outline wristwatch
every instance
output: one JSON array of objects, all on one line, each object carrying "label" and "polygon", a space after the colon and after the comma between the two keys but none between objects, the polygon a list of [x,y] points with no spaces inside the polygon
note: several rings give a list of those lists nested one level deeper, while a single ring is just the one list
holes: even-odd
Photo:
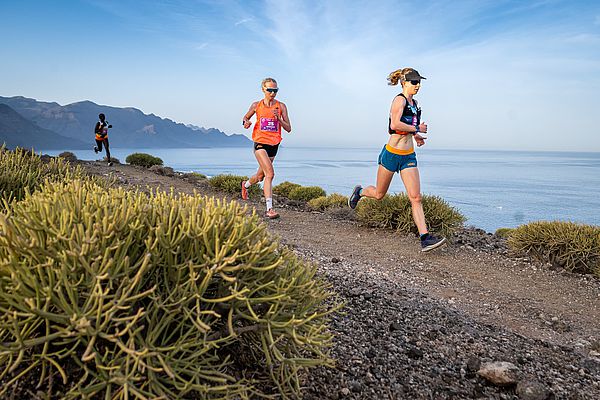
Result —
[{"label": "wristwatch", "polygon": [[420,132],[419,127],[419,125],[416,125],[415,128],[416,129],[414,133],[417,134]]}]

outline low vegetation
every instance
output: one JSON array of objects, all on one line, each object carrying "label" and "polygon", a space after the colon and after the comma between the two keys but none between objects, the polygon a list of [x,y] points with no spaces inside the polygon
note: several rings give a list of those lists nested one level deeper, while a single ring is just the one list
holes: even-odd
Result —
[{"label": "low vegetation", "polygon": [[[82,178],[84,174],[83,170],[78,166],[72,168],[64,158],[52,158],[46,161],[32,151],[18,148],[13,151],[6,150],[5,148],[0,148],[0,199],[8,202],[12,200],[18,201],[24,198],[26,193],[38,190],[45,181],[53,182],[57,182],[74,178]],[[0,209],[3,207],[0,200]]]},{"label": "low vegetation", "polygon": [[[402,193],[393,195],[387,195],[379,201],[374,199],[364,198],[359,202],[356,211],[357,218],[363,223],[369,226],[382,228],[395,229],[404,234],[417,234],[418,230],[413,220],[410,200],[406,194]],[[438,234],[449,237],[459,228],[463,226],[465,218],[460,212],[438,196],[424,195],[422,201],[425,216],[429,230]]]},{"label": "low vegetation", "polygon": [[494,234],[499,237],[507,239],[514,230],[513,228],[500,228],[496,230]]},{"label": "low vegetation", "polygon": [[189,175],[194,178],[199,180],[203,180],[207,179],[207,176],[203,174],[196,172],[193,172],[189,173]]},{"label": "low vegetation", "polygon": [[332,339],[327,327],[328,317],[337,306],[328,284],[315,276],[316,266],[305,263],[271,237],[256,216],[248,216],[239,204],[196,196],[138,192],[103,188],[89,181],[75,180],[47,186],[19,202],[12,203],[10,215],[0,213],[0,358],[0,397],[7,396],[16,381],[31,382],[41,393],[61,391],[66,399],[95,398],[117,399],[180,398],[243,399],[273,395],[281,399],[300,396],[299,374],[307,367],[332,364],[326,352]]},{"label": "low vegetation", "polygon": [[132,153],[126,157],[126,162],[131,165],[139,166],[149,168],[155,165],[163,166],[163,160],[159,158],[146,153]]},{"label": "low vegetation", "polygon": [[[240,194],[241,190],[241,182],[249,178],[246,176],[241,176],[229,174],[223,174],[221,175],[217,175],[209,179],[209,183],[213,188],[232,194]],[[250,197],[259,197],[262,192],[260,185],[256,184],[249,187],[248,192]]]},{"label": "low vegetation", "polygon": [[294,183],[287,181],[285,181],[280,184],[273,187],[273,193],[285,197],[289,199],[307,202],[311,200],[315,199],[319,197],[326,196],[326,192],[321,188],[317,186],[310,186],[306,187],[299,184]]},{"label": "low vegetation", "polygon": [[308,202],[309,207],[314,210],[320,211],[324,211],[332,208],[347,207],[348,197],[342,195],[337,193],[334,193],[327,196],[321,196],[313,199]]},{"label": "low vegetation", "polygon": [[514,252],[529,254],[544,262],[548,262],[574,272],[594,274],[600,278],[600,227],[596,226],[567,222],[556,221],[552,222],[544,221],[539,221],[520,226],[512,231],[508,239],[509,246]]},{"label": "low vegetation", "polygon": [[290,191],[287,197],[293,200],[297,200],[307,202],[313,199],[320,197],[327,195],[326,194],[325,190],[317,186],[312,186],[304,187],[306,186],[301,186],[295,188]]},{"label": "low vegetation", "polygon": [[301,187],[301,185],[287,181],[285,181],[273,187],[273,193],[277,194],[277,195],[285,197],[289,197],[289,194],[291,190]]}]

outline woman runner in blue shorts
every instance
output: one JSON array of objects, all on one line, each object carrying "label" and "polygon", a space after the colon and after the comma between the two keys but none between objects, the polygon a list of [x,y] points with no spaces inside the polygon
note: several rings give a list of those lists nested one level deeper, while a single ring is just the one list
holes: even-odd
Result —
[{"label": "woman runner in blue shorts", "polygon": [[348,201],[349,206],[354,209],[362,196],[381,200],[387,192],[394,174],[398,171],[404,184],[411,205],[413,218],[420,235],[422,251],[426,252],[434,249],[446,243],[446,238],[438,238],[428,233],[422,203],[422,196],[420,190],[420,180],[416,156],[414,150],[413,139],[419,147],[425,144],[427,125],[420,121],[421,111],[413,97],[420,91],[422,77],[414,68],[404,68],[392,72],[388,77],[388,84],[394,86],[401,82],[402,92],[395,97],[391,106],[388,129],[389,139],[379,155],[376,186],[370,186],[363,188],[359,185],[355,187]]}]

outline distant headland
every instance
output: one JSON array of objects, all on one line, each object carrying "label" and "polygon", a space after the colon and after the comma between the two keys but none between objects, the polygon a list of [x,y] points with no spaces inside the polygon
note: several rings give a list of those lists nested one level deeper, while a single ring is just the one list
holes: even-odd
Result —
[{"label": "distant headland", "polygon": [[117,147],[144,148],[196,148],[219,147],[246,147],[251,141],[242,134],[227,134],[215,128],[205,128],[175,122],[167,118],[162,118],[153,114],[144,114],[141,110],[129,107],[123,108],[100,105],[90,101],[82,101],[63,106],[55,102],[43,102],[21,96],[9,97],[0,97],[0,144],[5,142],[8,147],[23,147],[41,149],[86,149],[93,145],[93,128],[100,112],[106,114],[107,119],[113,126],[110,133],[111,145]]}]

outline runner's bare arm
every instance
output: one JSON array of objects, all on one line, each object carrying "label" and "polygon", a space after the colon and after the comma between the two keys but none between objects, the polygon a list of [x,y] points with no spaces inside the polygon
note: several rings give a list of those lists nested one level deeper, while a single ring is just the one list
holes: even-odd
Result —
[{"label": "runner's bare arm", "polygon": [[258,102],[253,102],[250,107],[246,114],[243,117],[243,124],[244,128],[248,129],[251,125],[250,119],[255,113]]},{"label": "runner's bare arm", "polygon": [[281,112],[278,118],[281,125],[288,133],[291,133],[291,123],[289,119],[287,108],[285,104],[280,102],[281,108]]}]

